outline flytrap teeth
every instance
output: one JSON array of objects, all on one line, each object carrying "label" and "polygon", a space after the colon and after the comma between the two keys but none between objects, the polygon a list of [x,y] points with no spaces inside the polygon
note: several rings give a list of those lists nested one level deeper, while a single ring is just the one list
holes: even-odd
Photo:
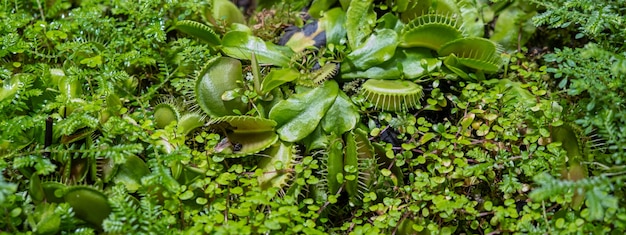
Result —
[{"label": "flytrap teeth", "polygon": [[362,91],[366,99],[374,105],[375,109],[386,111],[398,111],[405,110],[417,107],[423,95],[423,87],[411,81],[401,80],[388,80],[368,79],[362,86]]},{"label": "flytrap teeth", "polygon": [[439,50],[440,47],[451,41],[464,37],[464,34],[462,25],[455,17],[438,14],[426,14],[428,15],[423,15],[416,18],[410,22],[402,29],[399,46],[404,47],[425,47],[434,50]]}]

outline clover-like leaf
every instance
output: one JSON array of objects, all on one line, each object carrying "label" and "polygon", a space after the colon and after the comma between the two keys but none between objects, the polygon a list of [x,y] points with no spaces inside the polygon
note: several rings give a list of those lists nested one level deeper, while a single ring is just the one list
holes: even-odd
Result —
[{"label": "clover-like leaf", "polygon": [[275,120],[279,126],[277,130],[282,140],[290,142],[294,142],[304,138],[314,131],[317,126],[328,110],[334,102],[339,90],[338,85],[335,81],[329,80],[321,86],[293,95],[287,99],[279,102],[270,110],[269,118]]}]

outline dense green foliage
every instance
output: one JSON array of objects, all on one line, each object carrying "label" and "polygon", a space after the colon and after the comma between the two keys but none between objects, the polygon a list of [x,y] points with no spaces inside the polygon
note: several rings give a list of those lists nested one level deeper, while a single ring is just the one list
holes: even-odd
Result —
[{"label": "dense green foliage", "polygon": [[[327,234],[378,234],[617,233],[626,231],[626,149],[626,95],[625,8],[625,1],[553,0],[549,1],[489,1],[485,0],[313,1],[307,13],[315,18],[300,17],[309,1],[262,1],[257,8],[241,9],[226,0],[197,1],[1,0],[0,11],[0,173],[0,234],[121,234],[204,233],[233,234],[284,233]],[[290,24],[304,29],[286,37]]]}]

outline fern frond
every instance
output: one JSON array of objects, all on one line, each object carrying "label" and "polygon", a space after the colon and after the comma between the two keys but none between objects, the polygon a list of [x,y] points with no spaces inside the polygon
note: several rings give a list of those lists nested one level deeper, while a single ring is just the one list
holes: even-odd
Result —
[{"label": "fern frond", "polygon": [[52,5],[48,5],[45,10],[46,14],[46,18],[53,18],[57,17],[60,13],[68,9],[72,6],[71,2],[68,1],[70,0],[60,0],[52,2]]},{"label": "fern frond", "polygon": [[55,172],[57,166],[51,162],[50,159],[41,156],[31,155],[26,156],[18,157],[13,159],[13,167],[17,169],[34,167],[36,169],[36,173],[43,176]]},{"label": "fern frond", "polygon": [[609,178],[602,176],[583,178],[576,181],[570,180],[561,179],[557,179],[546,173],[538,175],[534,178],[535,182],[539,184],[540,187],[534,189],[528,196],[534,200],[538,200],[539,201],[548,199],[556,196],[565,194],[571,190],[582,189],[587,190],[591,189],[595,187],[613,187],[612,181]]}]

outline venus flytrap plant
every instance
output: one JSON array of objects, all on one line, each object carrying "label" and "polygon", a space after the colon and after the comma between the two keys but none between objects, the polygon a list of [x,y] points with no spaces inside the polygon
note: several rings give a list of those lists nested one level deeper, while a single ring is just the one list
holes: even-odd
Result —
[{"label": "venus flytrap plant", "polygon": [[[292,19],[307,1],[260,1],[249,27],[237,7],[227,0],[161,2],[153,0],[106,3],[61,0],[40,6],[19,0],[0,5],[0,16],[8,19],[0,27],[0,79],[0,156],[0,204],[6,213],[1,213],[0,226],[9,233],[163,233],[293,233],[458,234],[610,232],[624,227],[620,184],[623,180],[620,120],[619,103],[619,95],[589,92],[604,87],[606,91],[619,91],[619,76],[605,72],[607,66],[619,71],[621,57],[611,60],[605,42],[597,42],[603,50],[563,50],[549,56],[547,63],[560,67],[546,70],[531,57],[524,58],[524,43],[552,43],[553,39],[532,37],[528,21],[537,9],[522,1],[446,0],[353,1],[314,0],[308,11],[315,19]],[[502,75],[499,43],[509,51],[519,48]],[[292,22],[302,29],[279,40],[278,32]],[[574,114],[598,113],[576,122],[582,130],[571,125]],[[597,72],[600,79],[573,78],[571,74]],[[586,60],[601,70],[579,70]],[[180,98],[153,103],[157,96]],[[563,81],[551,85],[551,74]],[[622,34],[610,34],[614,42]],[[618,12],[613,7],[600,12]]]},{"label": "venus flytrap plant", "polygon": [[[361,1],[351,1],[346,14],[346,22],[340,21],[345,27],[345,34],[347,39],[348,51],[341,65],[340,77],[350,80],[355,78],[378,79],[420,79],[437,70],[443,70],[469,80],[468,72],[475,70],[477,75],[472,78],[484,78],[483,72],[493,73],[499,69],[502,63],[500,57],[501,49],[497,44],[486,39],[466,36],[462,26],[461,18],[457,18],[451,12],[458,11],[458,6],[442,4],[449,7],[431,9],[430,3],[423,5],[422,14],[416,15],[404,24],[397,16],[389,13],[382,16],[378,22],[369,19],[376,19],[376,14],[372,9],[372,5]],[[390,81],[366,81],[363,88],[366,99],[378,107],[391,110],[400,110],[402,106],[396,102],[392,105],[387,105],[387,93],[378,93],[378,91],[387,91],[391,94],[398,85]],[[408,101],[402,109],[414,108],[421,97],[421,86],[415,83],[404,82],[409,88],[395,95],[400,100]],[[408,10],[401,3],[393,11],[402,12]],[[332,35],[342,35],[342,33],[333,32]],[[433,55],[428,49],[433,50],[437,53]],[[325,28],[334,28],[331,24]],[[336,13],[329,16],[336,17]],[[323,15],[320,20],[325,20]]]}]

